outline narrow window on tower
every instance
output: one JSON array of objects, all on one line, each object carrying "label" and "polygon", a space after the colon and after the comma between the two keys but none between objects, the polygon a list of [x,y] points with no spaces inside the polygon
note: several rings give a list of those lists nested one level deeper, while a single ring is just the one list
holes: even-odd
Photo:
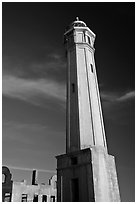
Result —
[{"label": "narrow window on tower", "polygon": [[72,91],[74,94],[75,90],[75,85],[76,84],[72,83]]},{"label": "narrow window on tower", "polygon": [[90,64],[91,68],[91,72],[93,73],[93,66],[94,65]]},{"label": "narrow window on tower", "polygon": [[84,36],[83,36],[84,38],[84,42],[86,42],[86,36],[84,31]]},{"label": "narrow window on tower", "polygon": [[91,41],[89,36],[87,36],[88,38],[88,42],[91,46]]}]

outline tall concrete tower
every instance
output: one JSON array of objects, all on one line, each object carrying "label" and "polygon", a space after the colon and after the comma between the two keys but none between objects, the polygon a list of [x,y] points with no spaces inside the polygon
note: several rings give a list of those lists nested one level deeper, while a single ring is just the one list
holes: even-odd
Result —
[{"label": "tall concrete tower", "polygon": [[114,157],[108,154],[101,107],[100,98],[97,79],[94,56],[95,49],[94,48],[95,34],[87,27],[85,23],[77,18],[66,30],[64,36],[64,43],[66,48],[67,54],[68,69],[67,74],[67,108],[66,154],[57,156],[57,200],[59,201],[72,202],[70,201],[89,202],[87,201],[98,202],[100,201],[105,202],[120,201],[120,198],[115,165]]}]

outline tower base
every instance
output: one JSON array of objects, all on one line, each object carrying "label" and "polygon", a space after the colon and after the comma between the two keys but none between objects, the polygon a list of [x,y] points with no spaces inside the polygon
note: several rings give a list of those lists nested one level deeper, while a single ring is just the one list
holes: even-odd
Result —
[{"label": "tower base", "polygon": [[57,156],[57,201],[60,202],[76,202],[74,201],[81,202],[119,202],[120,198],[118,184],[114,157],[108,154],[104,148],[100,147],[93,147],[62,155]]}]

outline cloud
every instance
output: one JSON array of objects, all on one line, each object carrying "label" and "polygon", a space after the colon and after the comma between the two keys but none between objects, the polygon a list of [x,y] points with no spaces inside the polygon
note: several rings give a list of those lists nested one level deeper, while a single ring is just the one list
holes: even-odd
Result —
[{"label": "cloud", "polygon": [[27,60],[16,59],[15,57],[3,56],[3,74],[7,75],[11,75],[22,78],[27,79],[34,79],[38,80],[39,79],[43,79],[47,78],[58,82],[59,83],[65,83],[66,73],[66,61],[64,57],[60,54],[52,52],[53,53],[46,54],[44,60],[38,60],[37,58],[29,59],[29,61]]},{"label": "cloud", "polygon": [[47,78],[52,79],[56,81],[62,83],[60,82],[64,83],[66,78],[66,64],[62,62],[58,61],[56,61],[52,60],[54,61],[49,61],[48,63],[48,61],[44,63],[32,63],[30,67],[29,66],[29,71],[28,71],[23,75],[26,77],[34,78],[38,79],[43,78]]},{"label": "cloud", "polygon": [[119,92],[115,93],[105,92],[101,93],[102,105],[104,116],[105,119],[108,120],[109,120],[108,125],[111,119],[115,124],[122,125],[128,125],[132,123],[134,123],[134,102],[135,92],[133,91],[128,91],[123,94],[122,94]]},{"label": "cloud", "polygon": [[101,92],[101,97],[102,101],[107,102],[114,102],[117,98],[118,97],[115,93],[107,92]]},{"label": "cloud", "polygon": [[[45,148],[45,147],[48,148],[50,144],[51,146],[53,140],[61,140],[64,136],[65,132],[63,130],[59,130],[55,128],[57,127],[52,128],[46,124],[46,125],[38,123],[27,123],[15,121],[8,120],[4,120],[2,124],[3,124],[3,144],[8,142],[10,144],[14,142],[14,144],[18,144],[18,147],[15,148],[25,147],[23,146],[26,145],[26,148],[32,148],[35,146],[41,146],[41,150]],[[42,141],[46,141],[46,144],[40,142]],[[55,144],[57,144],[57,141],[56,142]]]},{"label": "cloud", "polygon": [[3,78],[3,95],[13,98],[17,98],[21,100],[27,101],[33,104],[38,105],[39,105],[40,101],[40,100],[37,99],[40,98],[53,99],[59,101],[60,103],[64,103],[65,101],[66,96],[65,95],[65,85],[63,84],[61,84],[53,80],[49,79],[28,79],[20,78],[16,76],[8,75],[4,75]]},{"label": "cloud", "polygon": [[[19,167],[13,166],[9,164],[3,164],[3,166],[8,166],[8,168],[18,170],[29,171],[33,171],[34,169],[35,168],[31,168]],[[56,174],[56,171],[52,170],[44,169],[35,169],[39,172],[53,173]]]},{"label": "cloud", "polygon": [[132,92],[128,92],[122,96],[117,99],[117,101],[126,101],[132,99],[136,98],[135,97],[135,91],[130,91]]},{"label": "cloud", "polygon": [[[36,105],[42,105],[42,100],[45,99],[50,99],[58,101],[64,108],[65,105],[66,95],[65,84],[61,83],[58,82],[52,79],[46,79],[48,78],[42,79],[43,78],[37,79],[30,79],[20,78],[20,77],[7,74],[4,74],[3,79],[3,95],[13,98],[17,98],[21,100],[23,100]],[[123,102],[134,99],[135,95],[135,91],[133,91],[127,92],[122,95],[120,93],[112,92],[107,92],[103,91],[105,92],[101,92],[101,97],[102,101],[110,104],[113,103],[118,103]]]},{"label": "cloud", "polygon": [[116,123],[124,125],[128,123],[127,122],[129,123],[129,120],[126,118],[129,118],[133,120],[134,116],[133,116],[134,111],[134,107],[133,102],[134,102],[135,92],[133,91],[127,91],[126,93],[122,94],[119,92],[114,92],[116,93],[110,92],[103,92],[101,93],[102,105],[103,110],[105,118],[113,120]]},{"label": "cloud", "polygon": [[112,103],[116,102],[114,103],[120,102],[124,102],[129,100],[134,99],[135,95],[135,91],[132,91],[128,92],[124,93],[126,94],[120,95],[120,93],[116,92],[118,93],[105,92],[101,92],[101,98],[103,102],[107,102]]},{"label": "cloud", "polygon": [[39,131],[43,130],[47,130],[45,129],[49,128],[44,125],[35,123],[29,124],[31,123],[22,123],[15,121],[17,122],[13,121],[9,121],[3,120],[3,122],[2,123],[4,128],[8,128],[21,129],[28,129],[36,131],[37,130],[41,130]]}]

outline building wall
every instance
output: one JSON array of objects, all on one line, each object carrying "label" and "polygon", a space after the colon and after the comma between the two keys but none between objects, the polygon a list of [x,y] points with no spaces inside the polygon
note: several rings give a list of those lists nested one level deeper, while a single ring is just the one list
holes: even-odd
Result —
[{"label": "building wall", "polygon": [[7,202],[11,201],[12,193],[13,181],[11,179],[12,176],[9,169],[5,166],[3,166],[2,169],[2,173],[4,176],[4,180],[2,182],[2,200],[3,202],[5,201],[9,201]]},{"label": "building wall", "polygon": [[93,177],[94,184],[95,200],[97,202],[103,202],[101,201],[108,202],[120,202],[120,197],[118,183],[116,171],[115,161],[114,156],[108,154],[105,148],[101,147],[93,147],[91,150],[92,159]]},{"label": "building wall", "polygon": [[[3,181],[2,182],[2,201],[5,202],[56,202],[57,198],[56,197],[56,190],[57,180],[57,176],[55,175],[49,179],[49,184],[38,184],[36,183],[37,175],[37,171],[35,170],[33,171],[32,178],[32,184],[34,185],[29,185],[25,182],[27,181],[20,182],[16,182],[11,180],[12,176],[8,167],[3,166],[2,169],[2,174],[5,176]],[[35,175],[34,173],[35,171]]]},{"label": "building wall", "polygon": [[[91,156],[90,149],[83,149],[85,150],[78,151],[71,153],[63,155],[57,156],[58,162],[57,166],[58,170],[58,181],[57,186],[58,184],[58,190],[57,201],[60,202],[90,202],[88,201],[94,202],[94,195],[93,182],[92,171]],[[77,181],[73,187],[73,182]],[[74,163],[73,161],[74,157],[76,159]]]},{"label": "building wall", "polygon": [[[120,202],[120,197],[117,177],[115,164],[114,157],[108,154],[104,147],[95,147],[94,147],[67,154],[61,155],[57,157],[58,161],[58,190],[57,201],[60,202],[75,202],[73,201],[82,202]],[[78,183],[73,187],[72,184],[73,179],[77,179]],[[77,162],[73,163],[72,162],[73,157],[77,158]],[[73,200],[73,193],[74,195],[77,200]]]},{"label": "building wall", "polygon": [[47,197],[47,202],[55,202],[56,200],[56,176],[53,176],[49,185],[44,185],[40,184],[36,185],[28,185],[24,182],[13,182],[12,198],[12,202],[21,202],[23,198],[24,197],[26,196],[27,197],[27,201],[25,202],[33,202],[35,196],[38,196],[38,202],[42,202],[43,196],[43,195]]}]

